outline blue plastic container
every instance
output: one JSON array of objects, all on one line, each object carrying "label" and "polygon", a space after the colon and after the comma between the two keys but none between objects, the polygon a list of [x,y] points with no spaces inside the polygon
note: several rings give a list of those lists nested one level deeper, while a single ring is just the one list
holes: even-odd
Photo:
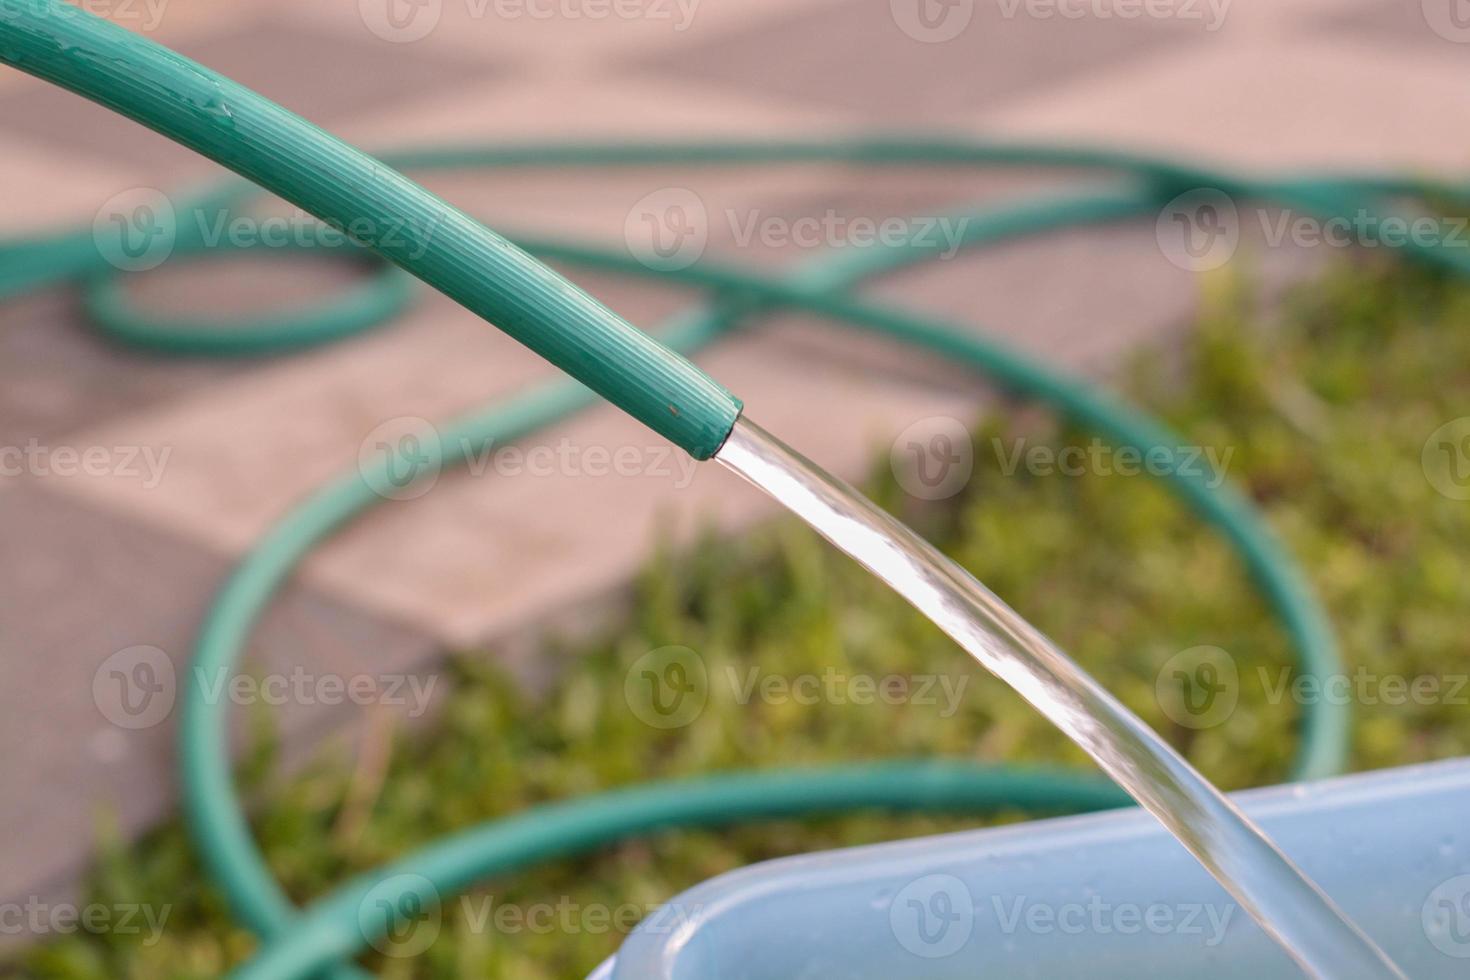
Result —
[{"label": "blue plastic container", "polygon": [[[1299,978],[1301,973],[1227,893],[1144,812],[1127,809],[777,860],[729,873],[683,893],[631,933],[617,957],[592,974],[595,980],[975,980],[979,978],[1123,978],[1189,976],[1191,980]],[[1382,771],[1315,783],[1241,792],[1233,797],[1415,980],[1470,977],[1470,758]]]}]

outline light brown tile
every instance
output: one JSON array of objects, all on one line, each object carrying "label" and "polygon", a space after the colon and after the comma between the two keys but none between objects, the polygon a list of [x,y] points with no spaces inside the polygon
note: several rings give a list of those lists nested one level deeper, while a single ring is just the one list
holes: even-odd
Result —
[{"label": "light brown tile", "polygon": [[1381,47],[1403,45],[1412,50],[1443,55],[1455,55],[1463,59],[1470,50],[1470,25],[1466,25],[1458,0],[1359,0],[1355,3],[1339,5],[1318,19],[1316,25],[1322,37],[1348,36]]},{"label": "light brown tile", "polygon": [[[897,305],[928,312],[1029,354],[1041,363],[1094,378],[1107,376],[1127,355],[1143,346],[1168,343],[1192,325],[1207,276],[1220,274],[1213,269],[1191,269],[1178,266],[1161,247],[1153,216],[1139,220],[1048,234],[1013,243],[1003,248],[918,267],[881,284],[875,294]],[[1310,251],[1288,246],[1268,247],[1256,213],[1242,210],[1238,219],[1239,242],[1231,257],[1268,296],[1311,274],[1334,257],[1330,249]]]},{"label": "light brown tile", "polygon": [[912,128],[954,111],[996,105],[1169,49],[1186,49],[1200,42],[1206,32],[1196,24],[1174,20],[1082,17],[1033,16],[1027,3],[969,2],[945,6],[938,30],[926,29],[913,0],[884,3],[851,0],[817,10],[794,10],[778,21],[768,20],[708,44],[667,48],[636,63],[676,86],[691,79],[770,99],[844,108],[862,113],[866,121]]},{"label": "light brown tile", "polygon": [[[389,71],[377,66],[379,51],[369,42],[286,19],[262,17],[231,31],[190,39],[176,46],[180,52],[329,128],[336,118],[372,106],[385,106],[441,89],[482,81],[501,69],[452,52],[396,51]],[[146,169],[153,180],[174,180],[218,170],[195,154],[115,113],[59,89],[44,87],[0,95],[0,124],[70,155],[115,161]]]},{"label": "light brown tile", "polygon": [[7,195],[6,204],[0,216],[0,238],[53,232],[91,225],[99,210],[114,194],[146,183],[145,172],[122,163],[51,148],[13,132],[0,132],[0,186],[25,189],[25,193]]},{"label": "light brown tile", "polygon": [[[684,98],[670,100],[658,84],[642,79],[619,79],[593,85],[565,78],[542,85],[489,86],[448,91],[395,111],[367,113],[344,122],[340,132],[347,138],[373,149],[429,145],[513,145],[520,142],[641,141],[689,142],[703,139],[778,138],[836,131],[852,120],[847,113],[780,107],[713,90],[686,90]],[[584,236],[623,247],[630,213],[648,198],[657,201],[677,187],[696,193],[716,242],[727,210],[756,207],[779,196],[814,193],[832,184],[837,169],[830,166],[669,167],[540,167],[471,171],[447,176],[413,172],[453,202],[500,230]]]},{"label": "light brown tile", "polygon": [[[0,735],[11,749],[0,757],[0,779],[16,791],[0,794],[0,825],[8,830],[0,849],[0,895],[7,901],[63,887],[80,875],[96,841],[98,813],[115,816],[124,834],[136,835],[163,818],[177,801],[174,744],[179,685],[198,623],[230,565],[224,557],[154,527],[145,527],[52,490],[54,483],[37,482],[0,493],[0,535],[16,557],[0,571],[0,611],[8,625],[0,639]],[[310,678],[421,671],[433,647],[427,638],[366,612],[291,586],[252,638],[249,670],[288,677],[297,666]],[[347,707],[310,696],[274,711],[293,757],[330,730],[361,717]],[[152,647],[144,662],[155,673],[139,676],[128,649]],[[121,686],[145,680],[149,688]]]},{"label": "light brown tile", "polygon": [[165,476],[153,489],[109,479],[79,481],[64,488],[106,506],[128,511],[232,554],[241,553],[289,504],[356,461],[359,443],[384,419],[407,415],[443,419],[550,372],[532,354],[468,314],[445,303],[426,306],[392,329],[276,363],[119,422],[105,422],[76,438],[102,444],[123,442],[172,452]]},{"label": "light brown tile", "polygon": [[[54,290],[7,302],[0,311],[0,446],[22,447],[33,438],[43,444],[62,443],[83,447],[96,444],[73,438],[76,432],[110,422],[192,391],[203,389],[250,369],[249,362],[161,358],[153,354],[125,350],[105,340],[80,320],[69,292]],[[13,478],[0,476],[0,484]]]},{"label": "light brown tile", "polygon": [[160,43],[175,47],[196,39],[240,30],[270,11],[283,6],[282,0],[213,0],[207,3],[180,3],[175,0],[115,0],[88,4],[85,8],[126,29]]},{"label": "light brown tile", "polygon": [[1462,172],[1470,156],[1470,131],[1446,121],[1470,118],[1470,89],[1458,84],[1462,60],[1339,38],[1328,40],[1303,39],[1179,53],[1091,78],[1086,81],[970,117],[967,126],[991,134],[1062,141],[1086,141],[1135,150],[1171,153],[1223,165],[1270,170],[1317,167],[1344,170],[1379,168]]},{"label": "light brown tile", "polygon": [[[1211,41],[1215,44],[1270,42],[1319,34],[1322,21],[1342,12],[1344,5],[1341,0],[1272,0],[1268,3],[1257,0],[1213,0],[1217,9],[1223,10],[1219,27]],[[1212,0],[1201,0],[1201,5],[1208,5]],[[1368,0],[1377,4],[1383,0]]]},{"label": "light brown tile", "polygon": [[[384,51],[421,48],[467,54],[488,63],[503,63],[512,58],[529,65],[544,79],[599,73],[607,59],[618,55],[703,44],[753,23],[784,16],[792,9],[822,9],[832,5],[832,0],[744,0],[734,3],[705,0],[634,0],[620,4],[587,3],[583,0],[431,0],[413,7],[401,0],[322,0],[296,6],[296,16],[379,44]],[[390,20],[387,12],[396,8],[396,16]]]},{"label": "light brown tile", "polygon": [[627,74],[595,81],[548,75],[522,85],[483,84],[446,89],[398,107],[359,112],[344,116],[338,129],[344,137],[375,148],[433,142],[501,144],[533,140],[695,140],[701,138],[775,138],[854,128],[861,120],[857,114],[836,109],[776,102],[757,94],[693,85],[683,87],[673,99],[666,82]]}]

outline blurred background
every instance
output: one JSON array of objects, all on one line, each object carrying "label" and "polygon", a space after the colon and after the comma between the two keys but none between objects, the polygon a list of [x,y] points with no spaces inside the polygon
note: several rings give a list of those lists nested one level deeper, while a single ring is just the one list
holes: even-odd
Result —
[{"label": "blurred background", "polygon": [[[973,674],[941,640],[725,473],[695,465],[615,410],[602,406],[402,489],[311,553],[253,632],[247,685],[231,694],[260,836],[292,896],[303,900],[448,828],[656,775],[900,753],[1086,765],[995,682]],[[367,149],[589,141],[815,138],[881,130],[1118,148],[1258,175],[1323,169],[1454,176],[1470,157],[1470,21],[1455,0],[486,0],[92,0],[78,5],[187,54]],[[779,274],[895,236],[954,241],[955,249],[863,292],[958,323],[1117,390],[1172,421],[1263,505],[1328,597],[1353,665],[1443,684],[1427,705],[1353,697],[1364,718],[1354,762],[1362,768],[1464,753],[1470,730],[1444,664],[1463,661],[1466,444],[1442,461],[1421,454],[1430,435],[1465,420],[1464,298],[1454,285],[1300,229],[1278,208],[1240,209],[1224,231],[1164,213],[957,254],[961,209],[1104,185],[1098,173],[1035,168],[808,165],[466,168],[422,175],[445,199],[501,230],[600,242],[659,268],[717,259]],[[24,926],[3,968],[23,976],[212,976],[241,959],[253,942],[226,914],[178,829],[175,692],[210,599],[251,545],[315,488],[404,440],[444,439],[448,421],[554,377],[551,367],[426,288],[391,324],[290,355],[219,358],[140,351],[94,330],[72,287],[8,296],[0,312],[0,703],[0,904],[142,903],[168,920],[154,933]],[[776,313],[720,340],[697,358],[767,428],[920,524],[1230,787],[1283,779],[1301,703],[1272,698],[1264,665],[1288,663],[1287,647],[1228,553],[1146,481],[1095,462],[1064,474],[1028,450],[1089,441],[939,359],[809,318]],[[121,243],[122,296],[148,316],[243,317],[331,301],[371,276],[343,243],[298,245],[314,222],[281,202],[264,201],[201,233],[251,251],[201,260],[127,238],[224,171],[117,115],[9,69],[0,69],[0,240],[90,229],[100,245]],[[873,817],[631,845],[573,867],[496,884],[501,898],[647,906],[713,874],[761,857],[977,823]],[[694,650],[716,689],[725,675],[910,677],[944,668],[953,700],[860,705],[825,686],[815,705],[732,686],[675,732],[645,723],[623,680],[639,656],[671,644]],[[579,977],[618,946],[618,930],[489,935],[457,917],[423,958],[373,961],[390,976]],[[1171,655],[1203,644],[1230,651],[1243,677],[1236,713],[1200,726],[1172,715],[1154,680]],[[636,324],[653,330],[700,297],[660,282],[567,268],[567,274]]]}]

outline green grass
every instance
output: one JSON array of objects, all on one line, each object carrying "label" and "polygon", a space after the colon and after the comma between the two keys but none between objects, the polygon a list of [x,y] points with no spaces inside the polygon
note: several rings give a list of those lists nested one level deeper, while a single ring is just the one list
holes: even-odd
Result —
[{"label": "green grass", "polygon": [[[557,652],[573,663],[552,690],[531,697],[493,668],[494,656],[464,656],[452,666],[453,694],[429,732],[393,734],[388,774],[365,795],[340,747],[302,774],[278,776],[267,731],[243,775],[261,802],[254,825],[272,866],[295,900],[308,901],[351,872],[381,863],[442,834],[533,805],[666,776],[894,756],[937,756],[1088,767],[1079,751],[890,594],[805,530],[784,520],[738,541],[714,540],[659,560],[641,576],[628,623]],[[1307,569],[1330,609],[1350,668],[1375,674],[1449,679],[1464,668],[1465,609],[1470,608],[1470,504],[1437,493],[1421,466],[1421,447],[1440,424],[1469,413],[1470,290],[1402,269],[1360,263],[1301,289],[1269,318],[1236,289],[1221,289],[1187,348],[1144,358],[1123,383],[1136,402],[1160,414],[1192,443],[1232,452],[1228,474],[1255,499]],[[1002,473],[994,445],[1085,445],[1089,438],[1019,405],[975,432],[976,473],[960,496],[936,505],[914,502],[887,471],[875,474],[869,488],[1025,613],[1221,785],[1232,788],[1281,780],[1290,763],[1299,706],[1268,695],[1290,653],[1229,551],[1147,477],[1093,474],[1077,477]],[[673,833],[487,884],[471,901],[521,906],[649,907],[714,874],[775,856],[967,827],[1017,814],[962,819],[865,815],[715,832]],[[254,940],[233,923],[178,826],[168,826],[135,847],[108,846],[91,889],[97,903],[142,902],[170,912],[159,942],[115,934],[64,937],[29,949],[8,970],[37,978],[213,977],[250,953]],[[621,942],[621,930],[475,930],[459,905],[451,904],[440,939],[416,960],[366,959],[382,976],[534,980],[582,976]],[[1424,704],[1355,704],[1353,766],[1366,769],[1470,753],[1470,690]],[[966,686],[952,717],[944,704],[741,703],[728,676],[821,674],[827,667],[847,675],[943,675]],[[646,651],[673,643],[698,651],[713,677],[708,708],[689,726],[664,732],[640,723],[623,696],[627,668]],[[1155,677],[1172,654],[1203,643],[1229,650],[1241,668],[1241,702],[1226,724],[1198,731],[1172,722],[1155,697]]]}]

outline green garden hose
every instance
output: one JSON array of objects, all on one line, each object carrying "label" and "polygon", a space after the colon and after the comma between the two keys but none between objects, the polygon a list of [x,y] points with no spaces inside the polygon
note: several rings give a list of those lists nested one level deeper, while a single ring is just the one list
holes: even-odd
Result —
[{"label": "green garden hose", "polygon": [[57,0],[11,0],[6,4],[1,60],[134,119],[271,190],[430,284],[521,342],[699,459],[709,458],[719,447],[739,414],[740,403],[707,376],[491,230],[382,163],[248,89],[172,51]]},{"label": "green garden hose", "polygon": [[[391,320],[409,299],[400,267],[438,288],[557,364],[578,380],[546,385],[452,423],[437,459],[411,461],[428,472],[463,462],[486,445],[518,438],[606,397],[701,460],[717,450],[741,403],[682,357],[772,309],[798,309],[922,346],[977,370],[1012,392],[1044,402],[1118,444],[1167,454],[1180,442],[1161,426],[1087,386],[960,328],[849,297],[857,282],[933,257],[939,248],[924,241],[856,249],[779,279],[702,261],[680,270],[654,270],[624,252],[529,236],[512,236],[519,248],[409,181],[394,169],[441,170],[839,161],[865,165],[1089,167],[1117,174],[1116,187],[965,215],[963,247],[973,248],[1086,222],[1103,223],[1153,213],[1181,193],[1208,187],[1236,197],[1275,200],[1324,218],[1357,214],[1410,197],[1461,197],[1459,189],[1379,176],[1248,179],[1107,151],[908,137],[774,143],[578,145],[450,148],[368,157],[249,91],[170,51],[55,0],[0,0],[0,60],[71,89],[188,145],[349,234],[386,262],[364,285],[332,304],[253,322],[164,321],[130,308],[117,270],[100,251],[90,230],[0,244],[0,299],[62,282],[81,285],[89,317],[114,339],[163,351],[228,355],[265,353],[329,341]],[[181,778],[189,824],[204,861],[262,947],[240,977],[361,976],[349,959],[389,927],[402,899],[438,899],[483,879],[661,829],[864,808],[970,811],[1001,806],[1060,812],[1128,804],[1125,794],[1099,777],[950,762],[921,762],[723,776],[628,789],[532,810],[467,831],[344,884],[303,911],[292,906],[257,850],[231,779],[225,708],[187,684],[180,727]],[[283,581],[316,543],[380,500],[373,473],[353,468],[292,509],[247,554],[218,594],[201,631],[193,663],[202,676],[235,669],[254,624]],[[1177,464],[1164,482],[1230,542],[1283,623],[1305,674],[1326,678],[1341,669],[1331,629],[1305,578],[1246,499]],[[712,304],[675,318],[652,341],[520,249],[546,260],[703,287]],[[1339,772],[1347,759],[1347,708],[1324,698],[1305,707],[1294,778],[1315,778]],[[183,216],[228,214],[258,190],[233,181],[180,207],[177,229],[204,225]],[[1413,240],[1401,244],[1414,257],[1470,274],[1465,256]],[[217,251],[183,235],[175,253],[201,261]],[[418,239],[372,234],[388,227],[434,229]]]}]

